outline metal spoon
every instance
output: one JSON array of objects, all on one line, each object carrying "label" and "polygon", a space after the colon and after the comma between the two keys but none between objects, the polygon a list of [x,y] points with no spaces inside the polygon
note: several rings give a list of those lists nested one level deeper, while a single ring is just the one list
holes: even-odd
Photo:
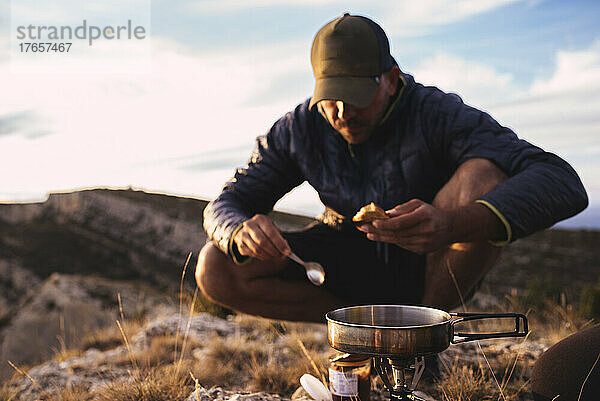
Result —
[{"label": "metal spoon", "polygon": [[323,268],[320,263],[314,262],[305,262],[296,255],[295,253],[291,252],[288,256],[290,259],[301,265],[305,267],[307,277],[312,284],[319,286],[323,284],[325,280],[325,273]]}]

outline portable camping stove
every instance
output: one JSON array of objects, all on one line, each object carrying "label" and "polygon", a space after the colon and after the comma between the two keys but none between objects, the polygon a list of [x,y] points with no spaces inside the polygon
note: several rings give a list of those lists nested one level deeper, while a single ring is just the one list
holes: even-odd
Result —
[{"label": "portable camping stove", "polygon": [[[335,349],[345,353],[366,355],[373,358],[375,368],[390,393],[390,401],[423,400],[413,393],[425,369],[424,356],[435,355],[445,350],[452,344],[491,338],[524,337],[528,332],[528,323],[525,315],[513,313],[449,313],[436,309],[416,306],[394,305],[367,305],[337,309],[326,314],[329,344]],[[458,323],[486,319],[514,319],[514,330],[510,331],[486,333],[460,332],[454,329]]]}]

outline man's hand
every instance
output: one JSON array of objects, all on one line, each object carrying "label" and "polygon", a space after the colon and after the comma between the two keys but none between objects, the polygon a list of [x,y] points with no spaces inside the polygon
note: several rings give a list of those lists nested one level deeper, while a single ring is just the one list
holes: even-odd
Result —
[{"label": "man's hand", "polygon": [[291,252],[290,248],[286,240],[282,236],[280,232],[266,215],[257,214],[242,224],[242,228],[237,232],[233,240],[237,247],[239,253],[244,256],[248,256],[262,260],[284,259]]},{"label": "man's hand", "polygon": [[421,254],[431,252],[454,242],[452,238],[452,224],[453,216],[452,212],[438,209],[429,204],[417,199],[414,199],[385,212],[390,218],[388,219],[376,220],[369,224],[363,224],[357,228],[366,233],[369,240],[391,243],[413,252]]}]

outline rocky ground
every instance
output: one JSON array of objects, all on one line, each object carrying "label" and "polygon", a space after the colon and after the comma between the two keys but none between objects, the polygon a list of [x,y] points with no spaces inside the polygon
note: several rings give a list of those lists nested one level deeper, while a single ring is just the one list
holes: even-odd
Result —
[{"label": "rocky ground", "polygon": [[[211,361],[211,353],[215,352],[214,342],[236,342],[241,347],[246,340],[248,348],[254,347],[257,342],[269,341],[269,357],[278,360],[277,364],[282,370],[295,350],[293,333],[285,333],[274,337],[264,324],[253,322],[251,318],[240,319],[234,316],[226,320],[204,313],[197,314],[189,318],[176,313],[151,320],[125,342],[103,351],[96,348],[89,348],[80,355],[62,360],[53,359],[28,370],[26,375],[11,382],[10,387],[17,399],[57,398],[67,389],[72,389],[92,395],[105,393],[112,383],[120,381],[128,382],[134,388],[136,377],[131,373],[143,363],[143,355],[156,352],[155,340],[179,336],[182,344],[184,337],[189,350],[181,353],[185,355],[182,370],[195,370],[189,363],[204,364]],[[520,341],[501,340],[492,342],[481,342],[482,351],[474,343],[451,347],[440,355],[442,365],[465,365],[482,362],[481,351],[493,363],[506,356],[509,363],[518,359],[519,366],[529,366],[546,348],[545,344]],[[231,385],[227,391],[220,387],[207,389],[200,384],[211,380],[201,372],[196,374],[203,380],[197,383],[198,387],[187,395],[186,400],[194,400],[198,395],[220,400],[256,400],[280,400],[282,395],[270,395],[263,393],[244,392],[241,388],[247,381],[245,369],[252,369],[247,365],[232,373],[238,376],[237,384]],[[303,337],[308,344],[312,341],[326,343],[326,325],[310,325],[310,339]],[[375,390],[373,399],[384,399],[382,392]],[[298,390],[291,398],[300,398],[305,394]],[[306,373],[315,373],[307,365]],[[425,390],[432,385],[425,380]],[[220,365],[214,369],[224,369]]]},{"label": "rocky ground", "polygon": [[[32,368],[27,372],[27,376],[20,378],[11,384],[16,390],[17,397],[24,399],[37,399],[42,395],[49,396],[57,394],[63,389],[76,387],[90,393],[97,391],[110,382],[121,380],[130,380],[133,366],[130,356],[134,357],[150,350],[151,339],[167,336],[176,336],[178,332],[183,336],[187,332],[189,341],[195,344],[202,344],[207,343],[215,336],[225,337],[234,335],[241,332],[240,326],[228,320],[217,318],[208,314],[199,314],[190,318],[180,318],[175,312],[164,317],[151,320],[129,340],[127,345],[123,342],[117,346],[104,351],[93,348],[88,349],[80,356],[69,358],[63,361],[52,360]],[[202,347],[198,346],[192,350],[200,359],[202,352]]]},{"label": "rocky ground", "polygon": [[[225,317],[227,311],[200,302],[195,309],[212,312],[182,316],[178,296],[183,267],[189,259],[183,286],[186,306],[195,287],[192,272],[199,250],[206,240],[201,224],[205,201],[127,190],[90,190],[52,195],[44,204],[0,204],[0,379],[7,383],[4,388],[14,398],[0,396],[0,400],[50,398],[69,388],[72,394],[91,394],[117,381],[136,382],[136,361],[151,360],[158,343],[168,337],[181,345],[183,328],[189,328],[185,366],[207,380],[198,387],[188,376],[180,399],[255,401],[292,397],[298,378],[275,385],[263,373],[278,376],[277,364],[285,365],[290,354],[298,353],[295,335],[273,336],[274,323],[248,323],[235,316]],[[563,294],[560,324],[576,324],[569,320],[567,304],[575,300],[583,287],[598,280],[600,269],[600,248],[591,245],[600,243],[600,232],[547,230],[508,246],[499,264],[486,278],[479,293],[468,306],[471,311],[505,308],[507,295],[512,303],[528,291],[528,283],[539,281],[540,292],[558,290]],[[482,352],[499,366],[508,366],[518,359],[517,372],[526,383],[528,367],[553,340],[535,334],[526,341],[496,341],[475,345],[451,346],[442,356],[441,366],[449,372],[461,366],[483,366]],[[237,341],[236,347],[255,349],[242,365],[255,373],[240,381],[246,386],[235,386],[235,377],[241,370],[218,375],[199,368],[209,359],[214,362],[215,341],[223,348],[230,341]],[[299,329],[311,352],[324,363],[329,352],[324,325],[314,325],[307,329]],[[274,219],[283,229],[296,229],[312,220],[276,212]],[[443,396],[437,389],[447,384],[425,381],[425,390],[437,397]],[[287,375],[294,376],[311,370],[311,365],[305,360]],[[121,332],[115,333],[117,319],[123,326],[129,347],[125,343]],[[262,360],[257,343],[273,351]],[[268,395],[258,390],[282,389],[278,395]],[[100,333],[112,327],[113,334],[103,339]],[[7,364],[8,360],[29,376],[24,376]],[[240,339],[250,339],[252,343],[240,343]]]}]

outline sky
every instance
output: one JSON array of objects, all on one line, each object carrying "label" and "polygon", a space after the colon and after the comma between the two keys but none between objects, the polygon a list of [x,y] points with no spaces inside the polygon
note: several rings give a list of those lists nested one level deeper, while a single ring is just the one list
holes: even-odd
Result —
[{"label": "sky", "polygon": [[[314,83],[310,62],[310,46],[319,27],[346,12],[369,16],[383,27],[390,39],[391,51],[402,69],[420,82],[459,94],[466,103],[484,110],[524,139],[566,159],[580,175],[590,198],[590,208],[562,226],[600,228],[600,15],[600,1],[509,0],[421,0],[417,1],[259,0],[114,0],[94,1],[72,0],[0,0],[0,171],[0,202],[41,201],[48,193],[100,186],[117,188],[128,187],[185,196],[213,199],[229,176],[248,160],[256,137],[265,133],[278,118],[311,95]],[[18,26],[81,26],[84,19],[88,25],[121,25],[129,20],[145,29],[143,40],[75,40],[71,53],[41,54],[19,52]],[[315,216],[323,209],[314,191],[306,183],[281,200],[275,208]]]}]

